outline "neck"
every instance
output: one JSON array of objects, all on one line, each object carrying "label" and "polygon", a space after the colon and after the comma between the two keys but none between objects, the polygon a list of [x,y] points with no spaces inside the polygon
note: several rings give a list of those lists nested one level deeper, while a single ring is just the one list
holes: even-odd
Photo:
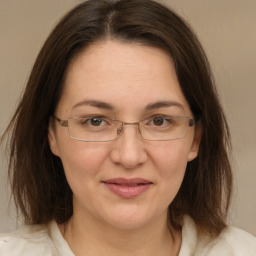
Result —
[{"label": "neck", "polygon": [[67,241],[71,249],[76,256],[85,255],[99,255],[103,256],[108,255],[117,256],[132,256],[130,255],[138,256],[142,255],[153,256],[157,255],[162,256],[178,255],[181,242],[181,235],[180,231],[168,227],[167,215],[160,217],[157,221],[148,223],[142,227],[136,228],[127,228],[125,229],[117,228],[97,220],[88,216],[80,216],[76,214],[64,226],[60,226],[60,229],[64,237]]}]

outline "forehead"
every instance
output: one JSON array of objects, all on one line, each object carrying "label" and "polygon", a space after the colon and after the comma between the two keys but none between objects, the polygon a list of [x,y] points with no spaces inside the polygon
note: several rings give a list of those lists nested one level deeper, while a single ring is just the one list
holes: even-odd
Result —
[{"label": "forehead", "polygon": [[127,43],[108,40],[109,41],[99,42],[88,47],[75,58],[68,68],[60,101],[59,108],[69,111],[80,102],[87,101],[99,101],[109,103],[115,108],[128,108],[133,111],[136,108],[141,108],[158,101],[172,101],[178,103],[187,109],[188,105],[181,90],[176,74],[172,58],[164,51],[157,48],[141,45],[137,43]]}]

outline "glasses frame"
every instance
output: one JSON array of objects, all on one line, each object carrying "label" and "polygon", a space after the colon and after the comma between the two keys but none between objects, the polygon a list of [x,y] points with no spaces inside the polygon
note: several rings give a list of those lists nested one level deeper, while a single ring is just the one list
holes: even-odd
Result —
[{"label": "glasses frame", "polygon": [[[117,136],[113,139],[109,140],[97,141],[91,141],[80,139],[75,138],[71,136],[68,128],[68,132],[69,136],[71,139],[83,142],[108,142],[116,140],[122,132],[123,126],[128,125],[136,125],[137,127],[137,133],[140,133],[141,137],[145,140],[150,141],[167,141],[176,140],[184,138],[187,134],[188,128],[184,136],[178,138],[170,139],[162,139],[156,140],[148,139],[144,138],[140,130],[140,122],[148,120],[151,120],[151,118],[149,118],[143,119],[137,122],[124,122],[116,119],[106,118],[109,120],[116,121],[120,122],[121,126],[117,130]],[[54,115],[53,114],[53,118],[57,121],[60,126],[69,128],[69,121],[70,119],[83,118],[88,117],[86,116],[74,116],[69,118],[65,120],[59,118]],[[170,116],[172,117],[176,117],[183,118],[188,120],[188,127],[190,127],[195,126],[196,122],[196,119],[187,117],[188,116]],[[89,117],[91,117],[91,116],[87,116]]]}]

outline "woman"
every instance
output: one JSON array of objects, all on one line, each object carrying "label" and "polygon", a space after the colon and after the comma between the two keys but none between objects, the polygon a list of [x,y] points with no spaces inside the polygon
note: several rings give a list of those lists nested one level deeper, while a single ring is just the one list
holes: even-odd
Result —
[{"label": "woman", "polygon": [[10,144],[11,153],[9,168],[14,199],[27,225],[14,233],[0,236],[0,255],[193,255],[256,255],[256,239],[246,232],[227,226],[226,219],[232,187],[232,176],[228,155],[230,145],[228,127],[217,96],[207,59],[197,39],[185,22],[172,11],[155,2],[147,0],[91,0],[81,4],[69,12],[59,23],[50,35],[39,54],[30,76],[24,95],[8,128],[12,133]]}]

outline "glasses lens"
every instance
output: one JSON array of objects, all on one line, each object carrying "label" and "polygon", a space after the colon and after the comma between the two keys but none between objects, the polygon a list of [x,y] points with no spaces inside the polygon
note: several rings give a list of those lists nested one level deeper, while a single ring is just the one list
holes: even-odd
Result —
[{"label": "glasses lens", "polygon": [[71,138],[82,141],[96,141],[94,142],[101,141],[109,141],[114,140],[117,136],[117,131],[118,127],[120,127],[122,123],[118,121],[99,117],[74,117],[70,119],[69,120],[69,134]]},{"label": "glasses lens", "polygon": [[161,117],[158,117],[141,121],[140,124],[140,132],[144,139],[149,140],[171,140],[183,138],[186,134],[188,129],[190,119],[186,117],[178,116],[165,116]]}]

